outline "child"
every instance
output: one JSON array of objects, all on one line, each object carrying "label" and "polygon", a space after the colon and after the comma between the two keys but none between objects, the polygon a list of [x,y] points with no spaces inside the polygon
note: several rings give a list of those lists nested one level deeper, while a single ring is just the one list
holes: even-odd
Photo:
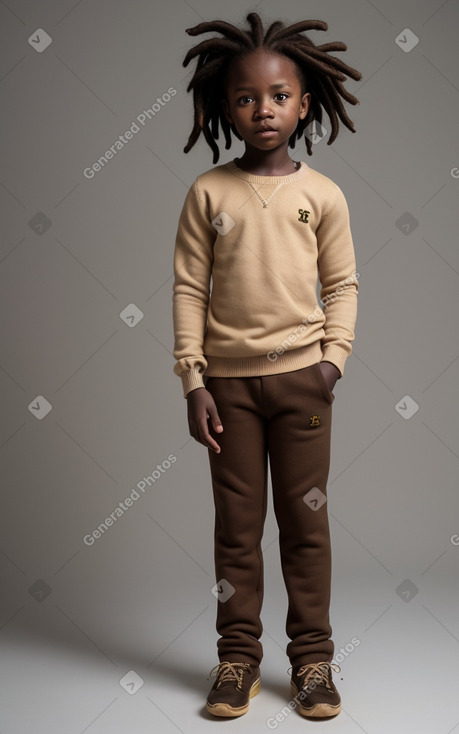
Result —
[{"label": "child", "polygon": [[[286,631],[290,640],[286,651],[291,663],[291,690],[303,716],[326,717],[338,714],[342,706],[332,678],[334,646],[329,619],[331,559],[326,493],[329,468],[333,389],[351,352],[357,311],[357,273],[347,205],[341,189],[330,179],[287,153],[313,121],[322,122],[322,106],[331,121],[330,145],[338,134],[339,119],[355,133],[339,95],[353,105],[359,101],[342,87],[347,75],[358,81],[361,74],[327,52],[347,50],[344,43],[334,42],[316,46],[302,31],[328,29],[324,21],[303,21],[288,27],[276,20],[265,33],[258,13],[249,13],[250,30],[244,31],[224,21],[204,22],[186,30],[192,36],[214,31],[224,35],[203,40],[186,54],[184,67],[196,56],[200,57],[187,91],[193,88],[195,119],[184,153],[192,148],[202,131],[218,162],[218,127],[220,122],[228,150],[232,133],[246,144],[243,156],[198,175],[188,192],[180,217],[175,245],[173,302],[175,374],[181,377],[191,435],[208,449],[215,509],[214,549],[217,603],[218,658],[216,678],[205,704],[214,716],[239,716],[249,709],[249,699],[260,691],[263,578],[262,537],[267,503],[267,462],[269,458],[283,578],[289,598]],[[322,310],[317,303],[317,267],[320,275]],[[312,156],[311,135],[305,137],[308,154]]]}]

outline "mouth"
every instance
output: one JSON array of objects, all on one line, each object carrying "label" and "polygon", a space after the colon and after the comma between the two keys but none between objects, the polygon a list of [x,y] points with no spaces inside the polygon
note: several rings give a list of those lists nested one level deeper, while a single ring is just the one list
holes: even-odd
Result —
[{"label": "mouth", "polygon": [[273,135],[277,134],[277,130],[274,129],[270,127],[263,127],[255,131],[255,133],[264,137],[269,137]]}]

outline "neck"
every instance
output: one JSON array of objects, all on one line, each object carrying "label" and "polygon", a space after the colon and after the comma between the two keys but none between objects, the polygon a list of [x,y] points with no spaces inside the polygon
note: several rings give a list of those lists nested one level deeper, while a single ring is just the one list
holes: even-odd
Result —
[{"label": "neck", "polygon": [[286,149],[278,149],[271,151],[260,151],[256,149],[249,149],[246,145],[246,150],[244,154],[241,158],[236,158],[235,161],[239,168],[249,173],[262,176],[279,176],[288,175],[296,171],[298,167],[289,156]]}]

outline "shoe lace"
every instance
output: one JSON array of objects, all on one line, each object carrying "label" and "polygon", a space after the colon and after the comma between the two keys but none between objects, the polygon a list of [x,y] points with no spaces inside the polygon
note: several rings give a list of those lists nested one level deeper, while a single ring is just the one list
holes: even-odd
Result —
[{"label": "shoe lace", "polygon": [[[325,685],[328,690],[332,691],[333,689],[331,683],[331,672],[332,668],[336,672],[340,672],[340,668],[336,663],[323,662],[318,663],[311,663],[302,665],[297,672],[297,676],[300,677],[304,676],[302,683],[302,687],[307,689],[311,679],[317,685]],[[292,671],[291,667],[288,672]]]},{"label": "shoe lace", "polygon": [[238,663],[231,663],[227,661],[223,661],[216,665],[210,672],[209,677],[216,671],[217,688],[219,688],[224,681],[236,681],[238,689],[240,689],[242,685],[243,676],[250,664],[244,662]]}]

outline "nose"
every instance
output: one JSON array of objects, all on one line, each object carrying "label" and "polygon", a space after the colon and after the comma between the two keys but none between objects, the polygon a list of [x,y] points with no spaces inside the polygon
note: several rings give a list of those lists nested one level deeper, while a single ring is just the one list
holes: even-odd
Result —
[{"label": "nose", "polygon": [[256,107],[255,113],[257,118],[273,117],[272,109],[270,103],[268,99],[261,99]]}]

